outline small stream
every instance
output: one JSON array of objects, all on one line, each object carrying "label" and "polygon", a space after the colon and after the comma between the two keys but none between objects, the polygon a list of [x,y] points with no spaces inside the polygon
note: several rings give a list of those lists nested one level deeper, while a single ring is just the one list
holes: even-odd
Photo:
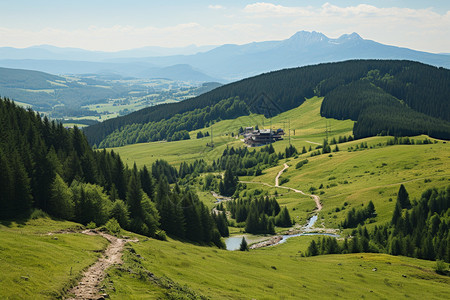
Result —
[{"label": "small stream", "polygon": [[[242,238],[244,236],[244,237],[248,244],[252,244],[261,240],[261,237],[249,235],[244,235],[239,236],[229,237],[225,239],[226,249],[231,251],[239,249]],[[282,235],[282,239],[277,243],[270,246],[273,246],[284,243],[291,237],[306,236],[320,235],[334,237],[339,237],[339,235],[327,233],[321,233],[306,232],[302,233],[289,235]],[[317,220],[319,216],[315,215],[309,219],[305,229],[311,229]]]},{"label": "small stream", "polygon": [[312,216],[308,221],[308,223],[305,228],[306,229],[311,229],[317,220],[318,219],[318,215],[316,215]]}]

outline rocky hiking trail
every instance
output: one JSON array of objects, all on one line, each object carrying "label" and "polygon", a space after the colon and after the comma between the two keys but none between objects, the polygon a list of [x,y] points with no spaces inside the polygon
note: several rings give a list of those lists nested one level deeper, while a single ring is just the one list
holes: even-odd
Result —
[{"label": "rocky hiking trail", "polygon": [[68,291],[68,295],[75,295],[66,299],[103,299],[108,298],[108,294],[101,294],[100,288],[100,284],[103,280],[105,278],[106,270],[110,267],[117,264],[122,264],[122,260],[121,257],[123,252],[124,246],[127,242],[137,242],[139,241],[126,238],[118,238],[112,235],[102,232],[94,230],[85,230],[81,232],[87,235],[99,235],[107,239],[110,243],[107,248],[99,259],[85,271],[82,278],[77,285]]}]

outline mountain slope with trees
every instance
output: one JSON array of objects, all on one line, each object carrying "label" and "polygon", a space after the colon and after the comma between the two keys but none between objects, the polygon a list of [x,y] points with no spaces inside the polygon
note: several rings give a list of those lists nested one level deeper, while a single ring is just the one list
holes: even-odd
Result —
[{"label": "mountain slope with trees", "polygon": [[158,161],[152,167],[151,173],[145,166],[139,171],[135,165],[131,168],[124,164],[119,155],[113,152],[92,150],[82,132],[76,127],[72,129],[65,129],[62,124],[41,117],[30,109],[26,110],[16,105],[8,99],[0,99],[0,203],[0,220],[11,220],[41,215],[47,213],[54,217],[78,222],[86,225],[93,222],[98,226],[104,225],[109,219],[115,218],[121,227],[141,234],[165,240],[165,232],[176,237],[199,243],[224,247],[215,220],[208,209],[193,191],[181,189],[177,186],[170,188],[169,181],[173,182],[178,176],[178,172],[166,162]]},{"label": "mountain slope with trees", "polygon": [[[450,139],[450,70],[408,61],[374,60],[355,60],[343,62],[322,64],[267,73],[223,86],[199,96],[179,103],[167,104],[146,108],[123,117],[113,119],[86,128],[85,132],[90,143],[98,145],[109,135],[115,131],[128,131],[130,126],[138,125],[140,131],[143,124],[154,123],[162,121],[172,123],[175,129],[183,122],[175,119],[177,115],[196,114],[200,109],[208,111],[225,99],[237,98],[244,103],[247,109],[242,110],[241,115],[256,113],[272,116],[299,106],[308,98],[315,96],[326,97],[321,112],[322,116],[341,119],[348,118],[358,121],[355,125],[354,132],[357,138],[367,136],[381,134],[409,134],[413,135],[428,134],[437,138]],[[195,130],[203,127],[200,121],[188,129],[183,127],[179,130]],[[220,116],[208,118],[209,123],[225,118]],[[382,110],[392,111],[390,115],[379,116]],[[155,140],[154,136],[138,141],[140,142]],[[403,124],[406,119],[413,120],[414,124]],[[167,135],[157,139],[168,139]],[[375,117],[371,116],[373,110]],[[411,127],[410,131],[405,129]]]}]

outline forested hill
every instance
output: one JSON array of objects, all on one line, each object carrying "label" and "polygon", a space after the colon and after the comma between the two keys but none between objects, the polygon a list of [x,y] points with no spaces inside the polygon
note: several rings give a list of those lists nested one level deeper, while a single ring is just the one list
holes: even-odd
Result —
[{"label": "forested hill", "polygon": [[135,164],[132,169],[123,163],[119,155],[112,152],[92,150],[82,132],[78,128],[65,129],[62,124],[40,117],[39,113],[19,107],[7,99],[0,99],[0,221],[37,217],[49,214],[53,217],[75,221],[86,225],[92,222],[99,226],[112,222],[128,230],[160,239],[165,239],[165,232],[173,236],[202,244],[224,247],[214,219],[209,210],[198,198],[195,192],[183,189],[176,185],[172,189],[168,183],[174,183],[178,177],[178,172],[165,161],[156,161],[149,171],[146,166],[138,170]]},{"label": "forested hill", "polygon": [[[365,126],[372,127],[367,130],[356,130],[355,135],[359,137],[383,133],[406,134],[402,120],[396,117],[400,115],[402,119],[414,119],[416,123],[408,133],[418,134],[425,133],[440,138],[450,138],[450,70],[431,66],[416,62],[393,60],[354,60],[344,62],[323,64],[283,70],[267,73],[223,86],[200,96],[178,103],[161,105],[144,109],[122,117],[106,121],[86,128],[85,132],[90,143],[99,145],[109,135],[115,131],[115,137],[107,143],[110,147],[116,144],[121,131],[127,131],[127,135],[135,137],[119,143],[124,144],[163,139],[171,140],[173,135],[185,130],[189,131],[200,128],[212,121],[253,113],[262,113],[272,115],[300,106],[305,99],[316,95],[325,97],[322,115],[337,118],[350,118]],[[247,108],[224,117],[219,112],[211,114],[212,107],[225,100],[234,101],[228,105],[221,105],[225,112],[235,105]],[[173,128],[155,138],[146,133],[142,124],[159,122],[158,128]],[[389,116],[376,118],[367,123],[363,118],[369,116],[372,109],[379,111],[393,106],[397,113]],[[353,93],[360,87],[369,90],[357,96]],[[360,108],[357,112],[353,111],[353,105],[356,100]],[[155,130],[155,126],[146,124],[146,131]],[[194,117],[196,122],[181,123]],[[354,102],[343,103],[350,99]]]}]

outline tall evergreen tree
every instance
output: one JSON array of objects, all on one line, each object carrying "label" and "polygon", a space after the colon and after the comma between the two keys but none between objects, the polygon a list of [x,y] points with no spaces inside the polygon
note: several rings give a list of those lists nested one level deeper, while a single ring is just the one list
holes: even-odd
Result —
[{"label": "tall evergreen tree", "polygon": [[411,204],[409,199],[409,195],[406,190],[406,189],[403,184],[401,184],[398,192],[397,201],[400,205],[402,209],[405,208],[409,209],[410,207],[411,209]]},{"label": "tall evergreen tree", "polygon": [[61,175],[57,174],[51,186],[51,194],[47,211],[54,216],[69,220],[74,218],[74,205],[72,192],[67,185],[60,176]]},{"label": "tall evergreen tree", "polygon": [[142,219],[143,215],[142,214],[142,203],[141,205],[142,197],[142,192],[140,180],[137,169],[136,164],[134,164],[128,184],[126,196],[127,203],[129,207],[131,217],[134,218]]},{"label": "tall evergreen tree", "polygon": [[149,198],[153,200],[154,196],[155,188],[154,182],[145,164],[140,173],[140,177],[141,183],[142,188]]},{"label": "tall evergreen tree", "polygon": [[247,242],[244,236],[241,241],[240,248],[239,250],[242,251],[249,251],[248,243]]}]

